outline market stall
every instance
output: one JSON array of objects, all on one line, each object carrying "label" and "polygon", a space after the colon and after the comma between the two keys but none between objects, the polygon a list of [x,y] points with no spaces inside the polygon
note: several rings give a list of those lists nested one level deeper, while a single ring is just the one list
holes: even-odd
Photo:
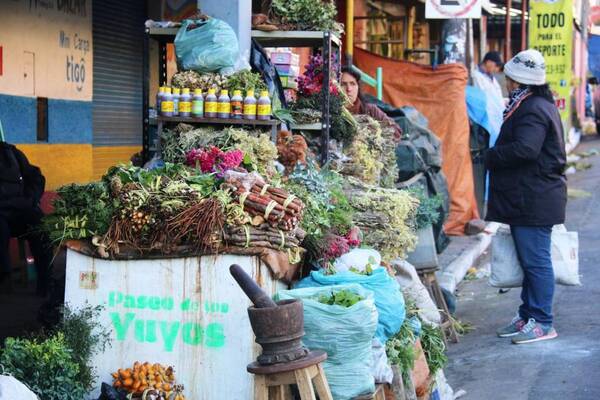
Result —
[{"label": "market stall", "polygon": [[[414,191],[395,188],[399,177],[394,129],[365,115],[352,115],[347,111],[348,101],[338,83],[339,61],[329,52],[335,23],[324,32],[252,33],[264,43],[276,45],[281,38],[320,41],[325,51],[313,55],[303,74],[296,77],[297,89],[290,103],[280,97],[266,68],[252,71],[237,62],[235,48],[234,41],[187,44],[185,37],[231,33],[219,21],[201,16],[173,31],[179,70],[163,82],[156,96],[156,107],[145,122],[144,150],[155,153],[145,166],[120,165],[110,168],[99,182],[61,187],[52,213],[44,220],[44,229],[56,246],[67,245],[66,302],[76,310],[99,306],[96,325],[104,328],[112,343],[102,350],[88,351],[80,362],[97,368],[82,388],[89,398],[109,399],[108,391],[119,397],[170,399],[252,399],[255,379],[245,368],[260,354],[247,313],[250,303],[228,273],[230,264],[238,264],[266,293],[280,300],[302,300],[304,328],[303,345],[322,355],[322,372],[335,400],[346,400],[383,393],[382,385],[396,383],[397,400],[404,397],[403,382],[421,397],[442,386],[440,374],[445,362],[443,336],[436,322],[437,309],[423,311],[428,295],[413,296],[396,274],[415,270],[403,261],[416,246],[418,228],[438,221],[430,203]],[[282,52],[259,52],[261,66],[279,60],[271,70],[294,70],[292,53],[283,61]],[[309,29],[286,13],[279,1],[274,18],[280,27]],[[148,130],[154,122],[159,129],[153,149]],[[320,135],[302,125],[318,122]],[[151,27],[148,35],[164,35]],[[281,123],[298,130],[279,129]],[[90,328],[83,337],[94,337]]]}]

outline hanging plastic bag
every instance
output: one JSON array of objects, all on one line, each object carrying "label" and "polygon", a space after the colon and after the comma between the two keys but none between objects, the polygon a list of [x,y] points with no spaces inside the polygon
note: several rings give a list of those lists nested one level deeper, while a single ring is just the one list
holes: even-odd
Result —
[{"label": "hanging plastic bag", "polygon": [[312,271],[308,277],[300,281],[296,286],[297,288],[335,285],[346,284],[359,284],[364,288],[373,292],[375,303],[379,316],[376,337],[384,344],[388,339],[399,331],[405,317],[405,305],[403,295],[398,284],[387,272],[385,268],[375,268],[371,275],[365,275],[352,272],[341,272],[331,275],[327,275],[320,271]]},{"label": "hanging plastic bag", "polygon": [[[524,276],[522,268],[519,261],[513,239],[508,226],[504,225],[498,229],[492,240],[492,250],[491,273],[489,280],[491,286],[504,288],[521,287]],[[567,232],[563,225],[557,225],[552,232],[551,256],[556,283],[566,285],[581,285],[579,274],[578,243],[578,232]]]},{"label": "hanging plastic bag", "polygon": [[[373,293],[357,285],[340,285],[334,286],[298,289],[277,292],[277,300],[292,299],[301,299],[303,303],[305,336],[301,339],[305,346],[311,350],[322,350],[327,352],[328,357],[323,366],[333,397],[337,400],[348,400],[363,394],[374,392],[374,379],[372,375],[372,342],[377,326],[377,311],[374,304]],[[336,293],[342,290],[348,290],[365,298],[350,307],[319,303],[318,298],[322,295],[330,295],[332,291]]]},{"label": "hanging plastic bag", "polygon": [[[239,46],[237,37],[233,29],[224,21],[212,17],[207,20],[184,20],[174,40],[177,62],[181,70],[194,70],[201,73],[218,72],[225,74],[233,73],[239,57]],[[188,30],[188,26],[193,28]]]}]

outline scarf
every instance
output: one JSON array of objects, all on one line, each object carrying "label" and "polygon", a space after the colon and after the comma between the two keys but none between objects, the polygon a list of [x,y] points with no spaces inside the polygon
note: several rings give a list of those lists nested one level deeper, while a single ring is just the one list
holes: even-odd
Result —
[{"label": "scarf", "polygon": [[506,121],[517,109],[525,99],[532,95],[532,93],[529,88],[525,87],[526,88],[518,88],[510,93],[510,100],[508,105],[503,113],[503,120]]}]

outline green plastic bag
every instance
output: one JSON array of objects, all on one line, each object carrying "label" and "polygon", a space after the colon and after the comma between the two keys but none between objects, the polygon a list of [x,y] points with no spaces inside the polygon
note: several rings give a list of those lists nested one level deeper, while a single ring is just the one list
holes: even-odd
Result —
[{"label": "green plastic bag", "polygon": [[[311,350],[322,350],[327,352],[328,358],[323,364],[324,369],[334,400],[348,400],[360,395],[374,392],[374,379],[372,373],[372,343],[377,327],[378,316],[373,297],[373,293],[355,284],[350,284],[279,291],[276,296],[277,300],[292,299],[299,299],[303,300],[305,336],[303,338],[304,345]],[[319,296],[346,289],[351,291],[365,298],[348,308],[338,305],[329,305],[318,302]]]},{"label": "green plastic bag", "polygon": [[[211,18],[205,21],[199,20],[184,20],[174,40],[177,62],[180,70],[194,70],[201,73],[218,72],[226,74],[233,72],[239,56],[239,47],[237,37],[233,29],[225,22],[216,18]],[[193,24],[197,24],[195,28],[188,31],[188,27]]]}]

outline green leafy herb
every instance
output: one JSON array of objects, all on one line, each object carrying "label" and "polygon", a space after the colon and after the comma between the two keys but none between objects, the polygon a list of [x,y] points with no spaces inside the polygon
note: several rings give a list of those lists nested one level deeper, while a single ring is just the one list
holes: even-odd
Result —
[{"label": "green leafy herb", "polygon": [[323,304],[334,305],[339,305],[347,308],[351,307],[360,301],[364,300],[363,297],[349,290],[345,289],[335,292],[331,291],[331,295],[321,295],[318,299],[319,302]]},{"label": "green leafy herb", "polygon": [[332,31],[340,34],[343,30],[343,26],[336,22],[337,18],[337,11],[333,0],[273,0],[271,4],[271,10],[274,17],[284,24],[288,24],[292,25],[294,29],[301,30]]},{"label": "green leafy herb", "polygon": [[441,328],[432,326],[424,323],[422,326],[421,342],[432,377],[439,370],[443,369],[446,365],[448,361],[445,351],[446,347],[443,338]]}]

